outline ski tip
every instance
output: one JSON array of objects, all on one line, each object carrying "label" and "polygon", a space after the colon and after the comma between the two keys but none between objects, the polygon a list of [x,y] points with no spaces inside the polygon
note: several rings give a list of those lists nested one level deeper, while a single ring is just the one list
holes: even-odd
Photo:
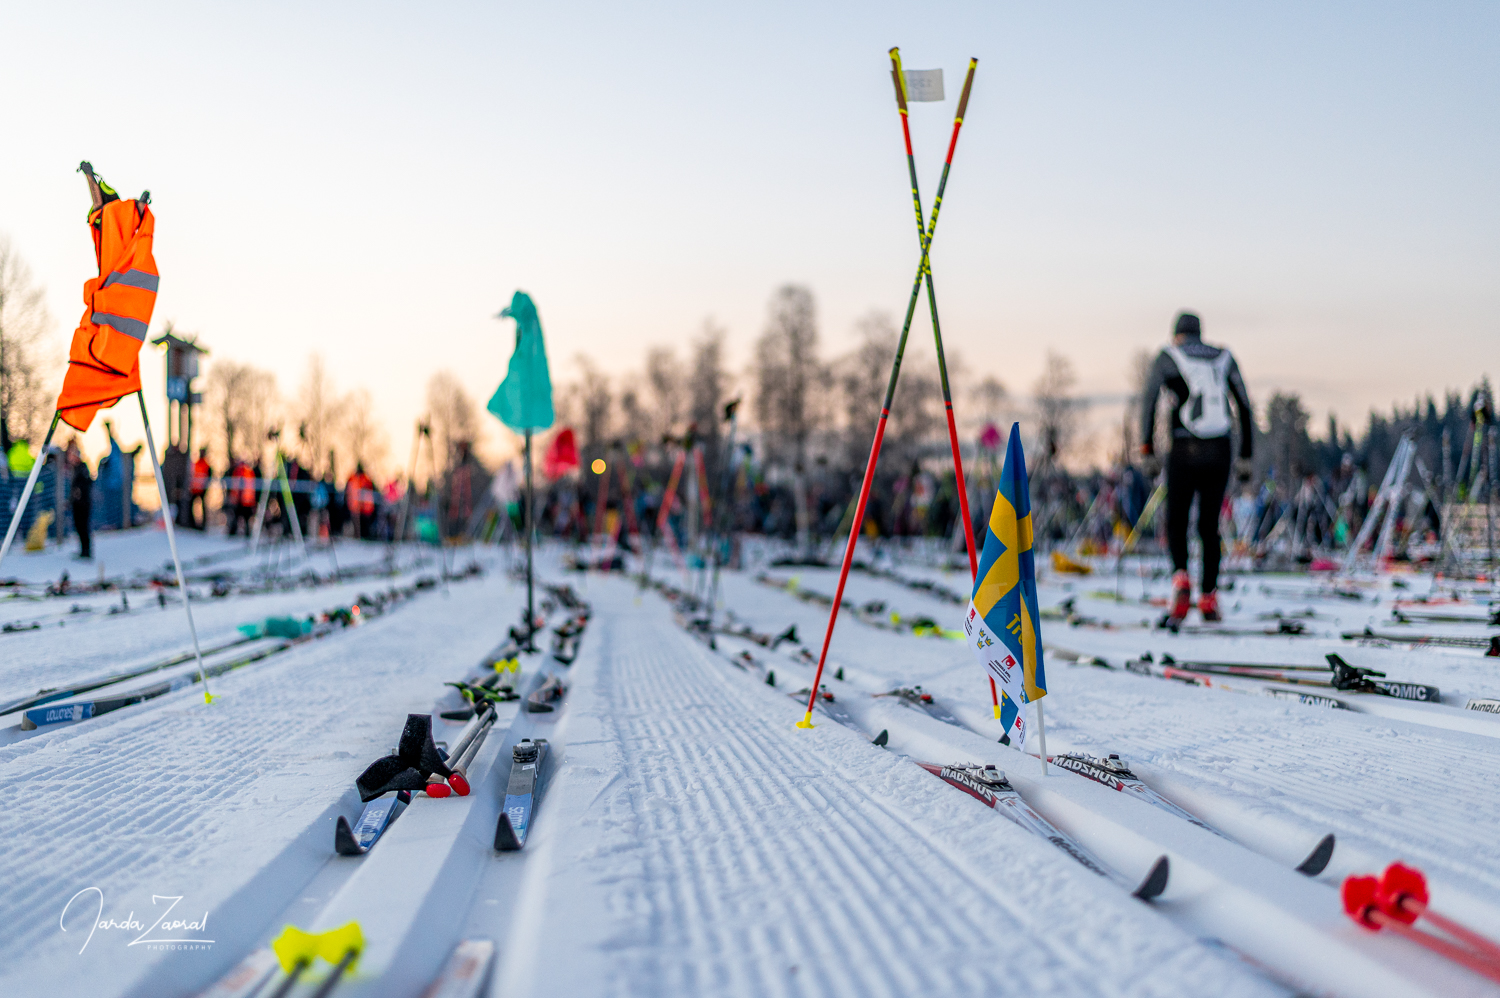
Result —
[{"label": "ski tip", "polygon": [[889,738],[888,729],[882,729],[878,735],[872,740],[872,744],[878,746],[883,747],[887,746]]},{"label": "ski tip", "polygon": [[1165,890],[1168,884],[1170,873],[1169,860],[1164,854],[1156,862],[1139,887],[1133,892],[1134,896],[1144,901],[1150,901],[1159,897]]},{"label": "ski tip", "polygon": [[444,798],[448,796],[452,793],[452,789],[448,784],[444,783],[429,782],[426,787],[425,793],[432,798]]},{"label": "ski tip", "polygon": [[498,851],[512,851],[519,850],[522,846],[521,840],[517,837],[507,814],[502,811],[497,822],[494,847]]},{"label": "ski tip", "polygon": [[461,771],[456,771],[448,777],[447,782],[454,792],[461,796],[468,796],[472,788]]},{"label": "ski tip", "polygon": [[367,851],[358,845],[348,820],[345,816],[339,814],[335,832],[335,849],[338,854],[347,856],[360,855]]},{"label": "ski tip", "polygon": [[1331,860],[1337,840],[1332,832],[1322,838],[1317,845],[1302,863],[1296,867],[1296,871],[1310,877],[1316,877],[1324,871]]}]

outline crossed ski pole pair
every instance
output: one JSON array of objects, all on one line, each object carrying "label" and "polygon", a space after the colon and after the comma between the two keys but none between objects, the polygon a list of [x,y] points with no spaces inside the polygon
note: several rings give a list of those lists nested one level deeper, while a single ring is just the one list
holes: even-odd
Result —
[{"label": "crossed ski pole pair", "polygon": [[[897,104],[900,113],[921,254],[856,507],[804,720],[797,723],[800,728],[813,728],[811,717],[857,542],[862,526],[910,329],[924,282],[928,293],[941,384],[972,581],[977,574],[978,560],[958,439],[930,265],[930,248],[939,217],[944,192],[978,61],[971,58],[954,120],[951,137],[933,206],[930,224],[926,222],[920,196],[909,126],[906,89],[898,48],[891,48],[890,54]],[[996,718],[999,714],[998,694],[992,677],[990,685]]]}]

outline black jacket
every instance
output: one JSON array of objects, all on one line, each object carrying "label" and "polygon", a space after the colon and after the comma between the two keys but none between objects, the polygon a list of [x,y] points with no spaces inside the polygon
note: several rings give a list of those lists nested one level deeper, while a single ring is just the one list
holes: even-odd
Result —
[{"label": "black jacket", "polygon": [[[1158,354],[1148,377],[1142,401],[1141,424],[1141,438],[1144,451],[1150,453],[1153,449],[1157,400],[1163,386],[1175,394],[1176,400],[1171,409],[1172,440],[1194,437],[1192,433],[1183,427],[1178,410],[1189,398],[1189,387],[1169,353],[1164,350]],[[1252,456],[1254,414],[1247,390],[1235,361],[1231,358],[1228,369],[1228,388],[1238,411],[1240,435],[1240,457],[1248,459]],[[1211,346],[1197,339],[1189,339],[1179,347],[1187,356],[1213,360],[1224,352],[1224,348]]]},{"label": "black jacket", "polygon": [[70,503],[75,506],[87,507],[91,505],[93,480],[87,466],[82,460],[75,465],[71,478],[70,493]]}]

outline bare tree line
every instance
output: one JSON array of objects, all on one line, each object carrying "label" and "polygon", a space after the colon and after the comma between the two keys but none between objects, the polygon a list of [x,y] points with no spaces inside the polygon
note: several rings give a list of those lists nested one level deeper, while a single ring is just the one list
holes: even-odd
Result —
[{"label": "bare tree line", "polygon": [[[814,295],[804,286],[789,284],[777,289],[769,301],[766,321],[743,371],[731,371],[726,360],[725,330],[708,320],[683,350],[666,344],[647,347],[640,369],[610,378],[588,356],[575,358],[576,377],[560,380],[557,395],[558,426],[572,425],[579,436],[580,460],[585,467],[616,443],[635,443],[653,463],[669,461],[669,447],[688,433],[705,445],[705,459],[713,471],[722,459],[723,412],[728,399],[744,395],[749,404],[741,410],[741,441],[753,436],[759,464],[772,484],[787,486],[793,498],[796,532],[805,539],[814,528],[808,495],[811,477],[848,476],[856,487],[869,453],[899,337],[893,318],[876,310],[856,321],[857,345],[845,354],[825,357]],[[908,474],[919,461],[948,458],[946,420],[932,341],[912,333],[885,435],[881,466],[891,476]],[[971,416],[960,427],[967,442],[980,424],[1010,416],[1010,395],[995,376],[972,379],[956,351],[948,350],[950,379],[960,411]],[[1065,360],[1057,357],[1045,382],[1052,435],[1061,449],[1068,445],[1077,415],[1067,396],[1073,380]]]},{"label": "bare tree line", "polygon": [[278,445],[317,478],[331,472],[344,477],[358,464],[380,465],[389,453],[385,431],[375,414],[372,396],[364,387],[342,394],[337,388],[321,355],[310,354],[303,377],[291,398],[282,396],[274,373],[228,358],[211,359],[205,380],[202,445],[207,447],[212,465],[227,469],[237,460],[260,461],[267,455],[272,433],[279,431]]},{"label": "bare tree line", "polygon": [[52,410],[55,371],[59,366],[44,342],[52,322],[44,301],[44,290],[35,283],[29,268],[6,237],[0,236],[0,445],[8,450],[13,439],[37,439],[43,435]]}]

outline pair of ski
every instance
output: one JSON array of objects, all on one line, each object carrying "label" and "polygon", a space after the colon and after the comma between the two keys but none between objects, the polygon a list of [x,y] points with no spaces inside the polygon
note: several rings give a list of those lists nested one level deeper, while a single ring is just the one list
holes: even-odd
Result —
[{"label": "pair of ski", "polygon": [[1392,609],[1393,621],[1400,623],[1452,623],[1475,624],[1495,627],[1500,625],[1500,604],[1487,609],[1485,617],[1468,614],[1456,614],[1437,611],[1427,611],[1404,609],[1397,607]]},{"label": "pair of ski", "polygon": [[1160,628],[1176,633],[1195,635],[1213,635],[1235,637],[1269,636],[1280,637],[1310,636],[1304,621],[1283,618],[1276,621],[1275,626],[1245,628],[1227,627],[1220,624],[1210,623],[1188,625],[1168,615],[1162,618],[1159,624]]},{"label": "pair of ski", "polygon": [[[1048,762],[1116,790],[1132,794],[1163,810],[1225,839],[1229,837],[1171,801],[1136,777],[1115,753],[1103,758],[1095,758],[1079,753],[1066,753],[1059,756],[1050,756]],[[953,712],[939,703],[919,686],[898,688],[876,696],[896,699],[923,711],[937,720],[961,728],[968,728]],[[1322,873],[1331,859],[1336,842],[1334,834],[1330,833],[1322,838],[1304,860],[1294,868],[1299,872],[1313,878]],[[836,712],[827,709],[832,702],[832,694],[826,694],[830,699],[820,705],[836,720],[849,717],[847,711]],[[888,732],[882,731],[873,742],[883,747],[888,743]],[[930,764],[923,763],[924,768],[941,776]],[[808,691],[804,691],[799,696],[805,700]],[[961,789],[970,791],[966,783]],[[852,722],[840,720],[847,725]]]},{"label": "pair of ski", "polygon": [[895,612],[887,612],[887,604],[881,600],[873,600],[856,609],[855,614],[858,619],[871,626],[900,633],[909,633],[918,637],[937,637],[953,639],[961,639],[965,636],[961,630],[944,628],[938,621],[926,615],[904,616]]},{"label": "pair of ski", "polygon": [[774,651],[783,643],[789,642],[795,644],[800,644],[796,629],[796,624],[792,624],[777,635],[772,635],[755,631],[748,625],[743,625],[738,628],[728,626],[718,629],[718,633],[728,636],[743,638],[768,649]]},{"label": "pair of ski", "polygon": [[[335,832],[335,851],[341,855],[354,856],[367,854],[413,799],[411,789],[399,789],[387,796],[380,796],[366,804],[358,820],[351,826],[344,815],[339,816]],[[428,798],[441,798],[455,793],[465,797],[472,791],[466,776],[466,769],[478,752],[495,721],[496,712],[492,705],[482,703],[474,718],[461,734],[449,758],[453,759],[452,771],[445,782],[429,781],[425,789]]]},{"label": "pair of ski", "polygon": [[[1164,811],[1227,840],[1228,836],[1171,801],[1136,776],[1116,753],[1104,757],[1094,757],[1081,753],[1065,753],[1048,757],[1049,763],[1121,792],[1133,795]],[[1296,871],[1310,877],[1316,877],[1324,871],[1331,860],[1336,844],[1336,837],[1332,832],[1323,837],[1300,863],[1294,867]]]},{"label": "pair of ski", "polygon": [[[1166,855],[1159,857],[1140,884],[1134,884],[1093,857],[1082,845],[1058,829],[1033,808],[993,765],[964,764],[942,765],[912,759],[916,765],[982,802],[1023,828],[1049,841],[1092,872],[1112,880],[1142,900],[1153,900],[1166,889],[1170,871]],[[856,731],[862,730],[853,716],[823,685],[816,700],[817,708],[835,722]],[[933,707],[930,696],[924,703],[916,689],[903,688],[879,696],[892,696],[920,709]],[[875,746],[886,747],[889,739],[888,731],[883,730],[871,741]],[[957,726],[964,726],[951,712],[932,715]],[[794,700],[805,704],[810,692],[809,687],[791,695]]]},{"label": "pair of ski", "polygon": [[[193,651],[188,650],[148,664],[117,673],[60,687],[43,689],[34,694],[0,705],[0,716],[104,688],[191,661],[195,657]],[[234,639],[201,650],[204,655],[216,654],[257,639],[255,636],[242,635]]]},{"label": "pair of ski", "polygon": [[1150,901],[1160,896],[1166,889],[1170,876],[1170,864],[1166,855],[1158,857],[1142,881],[1134,884],[1096,859],[1075,840],[1063,833],[1027,803],[1006,778],[1004,772],[991,765],[966,764],[942,765],[917,761],[918,766],[997,811],[1019,826],[1047,840],[1092,872],[1116,883],[1141,900]]},{"label": "pair of ski", "polygon": [[[130,706],[159,698],[175,691],[189,687],[208,677],[216,677],[279,653],[304,639],[280,639],[271,645],[242,656],[204,668],[201,673],[195,669],[144,687],[90,700],[65,702],[31,708],[23,712],[20,729],[28,731],[47,725],[87,720]],[[62,695],[68,698],[77,694],[69,692]],[[116,678],[111,684],[125,680]],[[147,672],[167,666],[157,666]]]},{"label": "pair of ski", "polygon": [[472,791],[466,773],[497,719],[495,703],[483,698],[476,700],[473,714],[449,750],[436,744],[431,735],[431,714],[409,714],[396,752],[372,763],[355,781],[365,807],[354,824],[340,814],[335,830],[335,851],[344,856],[366,855],[406,807],[412,803],[412,794],[420,790],[432,799],[453,795],[466,796]]},{"label": "pair of ski", "polygon": [[887,697],[901,700],[924,711],[937,720],[959,727],[965,727],[962,721],[947,708],[940,704],[919,685],[912,687],[900,687],[882,694],[876,694],[877,699]]},{"label": "pair of ski", "polygon": [[936,582],[904,577],[889,569],[883,569],[864,562],[852,562],[851,569],[891,581],[910,589],[921,592],[954,605],[966,606],[969,598]]},{"label": "pair of ski", "polygon": [[1500,635],[1485,636],[1465,636],[1422,634],[1406,634],[1385,631],[1377,632],[1367,626],[1361,631],[1343,632],[1341,636],[1344,640],[1353,640],[1372,643],[1395,643],[1412,645],[1485,649],[1485,657],[1500,657]]},{"label": "pair of ski", "polygon": [[253,951],[218,981],[199,994],[197,998],[287,998],[301,981],[304,974],[320,960],[328,964],[329,969],[310,993],[309,998],[327,998],[354,967],[365,947],[363,929],[355,920],[341,927],[318,933],[308,932],[290,924],[269,944]]},{"label": "pair of ski", "polygon": [[523,739],[513,747],[511,771],[507,783],[506,794],[496,827],[494,847],[497,851],[517,851],[524,847],[539,798],[541,771],[547,757],[549,745],[546,739]]},{"label": "pair of ski", "polygon": [[[1370,694],[1417,702],[1441,703],[1441,691],[1435,686],[1387,680],[1381,671],[1350,665],[1334,652],[1327,655],[1328,666],[1302,665],[1278,665],[1201,661],[1178,661],[1170,655],[1163,655],[1159,663],[1148,653],[1126,663],[1125,669],[1142,674],[1194,682],[1201,676],[1226,675],[1244,678],[1326,688],[1348,693]],[[1307,675],[1319,672],[1330,673],[1327,677]]]}]

